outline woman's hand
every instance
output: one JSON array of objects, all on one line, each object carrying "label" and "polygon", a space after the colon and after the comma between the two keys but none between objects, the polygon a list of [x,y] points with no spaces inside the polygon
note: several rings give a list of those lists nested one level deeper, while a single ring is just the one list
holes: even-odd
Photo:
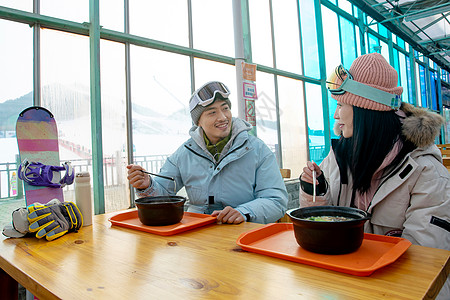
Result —
[{"label": "woman's hand", "polygon": [[317,164],[313,161],[309,161],[308,163],[307,161],[307,166],[303,168],[303,172],[301,176],[301,180],[305,182],[307,182],[313,184],[313,175],[312,174],[314,169],[316,172],[316,183],[315,181],[314,185],[316,185],[318,184],[317,177],[319,177],[322,173],[322,172]]},{"label": "woman's hand", "polygon": [[128,174],[127,178],[132,186],[137,189],[145,189],[149,187],[151,183],[151,179],[149,175],[145,173],[141,172],[141,170],[145,171],[146,170],[142,167],[138,165],[131,164],[126,166],[128,170]]},{"label": "woman's hand", "polygon": [[244,216],[241,213],[230,206],[226,206],[223,210],[216,210],[210,215],[213,216],[217,216],[217,222],[220,223],[238,224],[244,222],[245,220]]},{"label": "woman's hand", "polygon": [[[301,181],[310,184],[313,184],[313,177],[312,174],[314,169],[316,173],[316,181],[313,185],[317,185],[316,189],[319,189],[318,194],[325,194],[327,189],[326,183],[322,183],[322,188],[317,178],[323,174],[319,167],[315,162],[311,161],[312,162],[307,162],[307,166],[303,168],[303,172],[300,177]],[[315,197],[313,202],[312,189],[313,188],[305,187],[304,188],[304,184],[301,182],[300,201],[300,207],[316,206],[320,206],[327,205],[327,200],[322,196]],[[309,192],[307,188],[310,188]],[[307,189],[307,191],[304,190]]]}]

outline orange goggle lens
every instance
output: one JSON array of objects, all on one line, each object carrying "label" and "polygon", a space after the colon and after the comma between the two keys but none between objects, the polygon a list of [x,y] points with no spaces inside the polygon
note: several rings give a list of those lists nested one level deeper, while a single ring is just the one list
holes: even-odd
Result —
[{"label": "orange goggle lens", "polygon": [[352,79],[352,77],[350,73],[341,65],[339,65],[339,66],[335,68],[328,78],[326,84],[327,82],[327,87],[332,93],[335,92],[341,92],[343,93],[346,92],[339,88],[341,85],[347,77],[351,79]]}]

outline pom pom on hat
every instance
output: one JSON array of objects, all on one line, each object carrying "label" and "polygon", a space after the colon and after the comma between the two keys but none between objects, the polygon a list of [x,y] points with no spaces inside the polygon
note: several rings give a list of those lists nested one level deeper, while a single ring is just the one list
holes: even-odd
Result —
[{"label": "pom pom on hat", "polygon": [[[384,58],[380,53],[370,53],[356,58],[349,69],[349,73],[353,76],[353,80],[392,94],[401,95],[403,91],[403,87],[397,86],[398,80],[398,76],[397,72]],[[362,108],[380,111],[388,111],[393,109],[391,107],[371,100],[348,92],[341,95],[331,95],[332,98],[342,103],[348,104]]]}]

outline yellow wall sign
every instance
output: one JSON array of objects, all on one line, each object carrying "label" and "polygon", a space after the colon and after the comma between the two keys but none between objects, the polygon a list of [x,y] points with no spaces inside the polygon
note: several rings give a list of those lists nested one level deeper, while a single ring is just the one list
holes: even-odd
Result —
[{"label": "yellow wall sign", "polygon": [[243,79],[246,80],[252,81],[256,81],[256,64],[251,64],[243,62],[242,63]]}]

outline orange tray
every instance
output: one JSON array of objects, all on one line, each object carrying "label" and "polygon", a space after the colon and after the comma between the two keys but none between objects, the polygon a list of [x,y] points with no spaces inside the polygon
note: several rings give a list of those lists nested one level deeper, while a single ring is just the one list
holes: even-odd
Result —
[{"label": "orange tray", "polygon": [[199,227],[216,222],[216,217],[211,217],[210,215],[188,212],[184,212],[182,220],[178,223],[172,225],[162,226],[148,226],[141,223],[139,219],[137,209],[132,211],[126,212],[118,214],[110,218],[109,221],[114,225],[120,226],[128,228],[147,232],[159,235],[167,236],[176,234]]},{"label": "orange tray", "polygon": [[292,223],[273,223],[241,234],[236,243],[247,251],[314,266],[359,276],[369,276],[376,270],[393,262],[399,258],[410,246],[411,242],[403,238],[385,236],[365,233],[363,242],[360,248],[353,253],[337,255],[327,255],[314,253],[306,250],[300,247],[297,242],[294,235]]}]

